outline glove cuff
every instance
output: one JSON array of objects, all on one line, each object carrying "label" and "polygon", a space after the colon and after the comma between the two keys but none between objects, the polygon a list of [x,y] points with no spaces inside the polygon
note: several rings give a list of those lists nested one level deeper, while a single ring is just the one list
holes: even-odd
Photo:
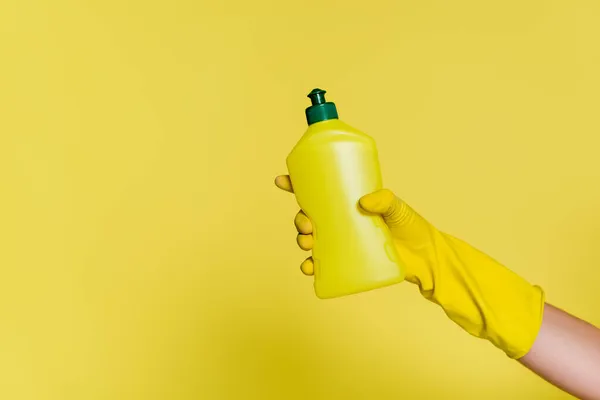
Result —
[{"label": "glove cuff", "polygon": [[433,279],[433,291],[426,296],[441,306],[450,319],[474,336],[488,340],[512,358],[517,359],[525,355],[532,347],[540,330],[543,314],[545,299],[544,291],[540,287],[531,284],[490,257],[464,242],[449,235],[440,233],[435,246],[436,260]]}]

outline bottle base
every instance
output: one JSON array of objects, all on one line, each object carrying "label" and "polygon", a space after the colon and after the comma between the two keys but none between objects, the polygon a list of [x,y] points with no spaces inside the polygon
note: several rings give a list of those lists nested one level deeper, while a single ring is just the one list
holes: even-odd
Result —
[{"label": "bottle base", "polygon": [[325,290],[322,288],[318,288],[315,284],[315,294],[319,299],[323,300],[344,297],[351,295],[367,292],[387,287],[403,282],[405,278],[404,274],[400,274],[394,277],[387,280],[376,282],[369,285],[352,287],[344,288],[345,290]]}]

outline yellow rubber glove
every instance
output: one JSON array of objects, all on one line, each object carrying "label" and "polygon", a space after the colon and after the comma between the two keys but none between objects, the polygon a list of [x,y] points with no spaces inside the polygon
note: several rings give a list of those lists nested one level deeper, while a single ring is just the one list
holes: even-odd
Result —
[{"label": "yellow rubber glove", "polygon": [[[360,205],[365,211],[382,215],[393,235],[399,256],[407,268],[406,280],[417,285],[425,298],[441,306],[448,317],[471,335],[488,340],[512,358],[518,359],[526,354],[532,346],[540,329],[544,306],[544,293],[540,287],[532,285],[490,257],[460,240],[438,230],[390,191],[384,189],[360,198]],[[304,251],[312,248],[312,226],[307,216],[301,210],[294,220],[299,233],[298,244]],[[282,189],[293,192],[289,177],[281,176],[276,179],[276,185]],[[313,275],[312,261],[309,257],[300,267],[305,274]]]}]

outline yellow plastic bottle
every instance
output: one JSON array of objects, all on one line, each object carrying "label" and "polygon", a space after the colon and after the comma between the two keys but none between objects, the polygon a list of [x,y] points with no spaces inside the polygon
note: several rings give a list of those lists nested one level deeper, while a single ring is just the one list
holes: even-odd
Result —
[{"label": "yellow plastic bottle", "polygon": [[382,180],[375,142],[372,138],[339,120],[335,104],[325,100],[325,90],[315,89],[308,95],[313,104],[305,110],[309,127],[287,158],[287,166],[298,204],[312,221],[314,240],[312,254],[314,265],[314,287],[317,297],[324,299],[338,297],[370,290],[401,282],[404,278],[404,268],[398,258],[390,232],[380,216],[366,214],[359,206],[358,200],[364,195],[382,188]]}]

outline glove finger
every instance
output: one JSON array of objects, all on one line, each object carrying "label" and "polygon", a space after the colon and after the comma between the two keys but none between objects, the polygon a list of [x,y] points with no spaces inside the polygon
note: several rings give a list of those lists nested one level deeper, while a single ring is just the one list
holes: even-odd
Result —
[{"label": "glove finger", "polygon": [[301,264],[300,268],[303,274],[309,276],[315,275],[314,274],[314,263],[312,257],[309,257]]},{"label": "glove finger", "polygon": [[395,238],[403,240],[414,241],[420,241],[427,240],[430,233],[431,226],[409,206],[390,191],[385,188],[362,197],[359,201],[360,205],[365,211],[381,215],[388,226],[391,230]]},{"label": "glove finger", "polygon": [[283,190],[288,192],[293,193],[293,189],[291,181],[289,175],[280,175],[275,178],[275,185],[279,188]]},{"label": "glove finger", "polygon": [[399,201],[393,192],[387,189],[382,189],[366,195],[359,199],[359,204],[365,211],[382,215],[385,218],[390,217],[398,211]]},{"label": "glove finger", "polygon": [[302,234],[307,235],[312,234],[313,230],[313,227],[311,222],[307,215],[301,210],[297,213],[297,214],[294,220],[294,223],[298,232]]},{"label": "glove finger", "polygon": [[298,246],[303,250],[308,251],[312,249],[313,247],[314,240],[312,235],[310,235],[298,234],[297,239]]}]

